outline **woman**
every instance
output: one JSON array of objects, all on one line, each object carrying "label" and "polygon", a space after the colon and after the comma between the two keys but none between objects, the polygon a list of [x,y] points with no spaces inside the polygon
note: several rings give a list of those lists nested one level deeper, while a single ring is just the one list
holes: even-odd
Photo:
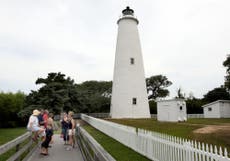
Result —
[{"label": "woman", "polygon": [[64,113],[63,120],[61,120],[62,130],[62,136],[65,143],[64,143],[66,146],[69,140],[68,132],[69,126],[68,117],[66,113]]},{"label": "woman", "polygon": [[40,114],[40,110],[39,112],[36,108],[34,111],[33,109],[33,113],[30,117],[28,122],[27,127],[28,130],[33,132],[35,133],[33,138],[31,138],[35,141],[37,141],[37,139],[39,135],[44,136],[45,136],[45,129],[44,129],[40,127],[39,126],[39,121],[37,116]]},{"label": "woman", "polygon": [[49,115],[49,111],[48,110],[44,110],[43,115],[43,117],[42,115],[44,122],[44,126],[46,130],[47,126]]},{"label": "woman", "polygon": [[[49,125],[51,127],[52,131],[54,130],[54,126],[53,115],[54,117],[53,113],[49,113],[48,116],[47,123],[47,127]],[[53,143],[53,135],[50,142],[51,143]]]},{"label": "woman", "polygon": [[51,129],[54,129],[54,124],[53,117],[53,113],[50,113],[48,114],[47,125],[49,125],[53,128]]},{"label": "woman", "polygon": [[76,127],[75,120],[73,118],[73,114],[74,114],[71,110],[68,114],[69,125],[68,129],[69,127],[69,145],[73,147],[74,149],[75,141],[75,125]]},{"label": "woman", "polygon": [[41,146],[41,150],[40,154],[44,155],[48,155],[48,150],[49,144],[52,140],[53,133],[53,129],[51,125],[52,124],[47,124],[46,132],[46,136],[44,141],[42,142]]}]

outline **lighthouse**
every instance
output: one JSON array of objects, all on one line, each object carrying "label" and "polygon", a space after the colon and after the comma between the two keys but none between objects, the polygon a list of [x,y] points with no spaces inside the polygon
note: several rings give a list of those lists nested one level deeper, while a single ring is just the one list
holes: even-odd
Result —
[{"label": "lighthouse", "polygon": [[140,42],[138,30],[137,26],[139,22],[137,18],[134,15],[134,11],[128,7],[122,11],[122,16],[117,20],[118,27],[118,31],[116,48],[115,59],[113,80],[112,93],[110,113],[111,118],[150,118],[149,103],[148,105],[147,93],[142,55]]}]

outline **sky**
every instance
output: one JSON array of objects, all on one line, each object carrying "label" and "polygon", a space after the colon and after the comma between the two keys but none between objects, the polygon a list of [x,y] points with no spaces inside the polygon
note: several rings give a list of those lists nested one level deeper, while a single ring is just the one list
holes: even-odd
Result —
[{"label": "sky", "polygon": [[46,78],[49,72],[61,72],[74,79],[77,84],[88,80],[101,80],[108,81],[112,80],[113,76],[117,30],[118,27],[116,23],[122,11],[127,5],[134,9],[135,14],[139,21],[138,27],[141,43],[146,77],[160,74],[164,75],[173,83],[169,88],[171,98],[176,96],[176,91],[180,88],[188,95],[191,93],[196,97],[200,98],[209,91],[223,84],[226,69],[222,64],[228,54],[230,54],[230,0],[224,0],[133,0],[19,0],[0,0],[0,91],[7,92],[13,92],[22,91],[28,94],[31,90],[35,90],[40,87],[34,83],[38,77]]}]

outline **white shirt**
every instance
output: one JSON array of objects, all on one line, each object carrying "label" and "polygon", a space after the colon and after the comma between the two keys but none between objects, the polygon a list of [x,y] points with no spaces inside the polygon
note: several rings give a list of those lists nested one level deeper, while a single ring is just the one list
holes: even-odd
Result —
[{"label": "white shirt", "polygon": [[29,129],[34,127],[38,127],[39,126],[38,121],[38,120],[37,116],[31,115],[29,119],[29,121],[27,127]]}]

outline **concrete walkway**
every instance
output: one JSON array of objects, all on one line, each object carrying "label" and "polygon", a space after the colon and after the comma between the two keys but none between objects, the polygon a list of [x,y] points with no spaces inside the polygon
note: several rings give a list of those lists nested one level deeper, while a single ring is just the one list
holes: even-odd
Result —
[{"label": "concrete walkway", "polygon": [[49,148],[49,155],[45,156],[40,154],[40,148],[37,149],[32,155],[29,159],[29,161],[45,161],[43,160],[50,161],[84,161],[80,150],[78,146],[73,149],[69,150],[67,150],[65,149],[69,146],[64,145],[63,139],[59,137],[61,136],[60,135],[56,135],[58,134],[54,135],[54,143],[50,145],[53,147]]}]

